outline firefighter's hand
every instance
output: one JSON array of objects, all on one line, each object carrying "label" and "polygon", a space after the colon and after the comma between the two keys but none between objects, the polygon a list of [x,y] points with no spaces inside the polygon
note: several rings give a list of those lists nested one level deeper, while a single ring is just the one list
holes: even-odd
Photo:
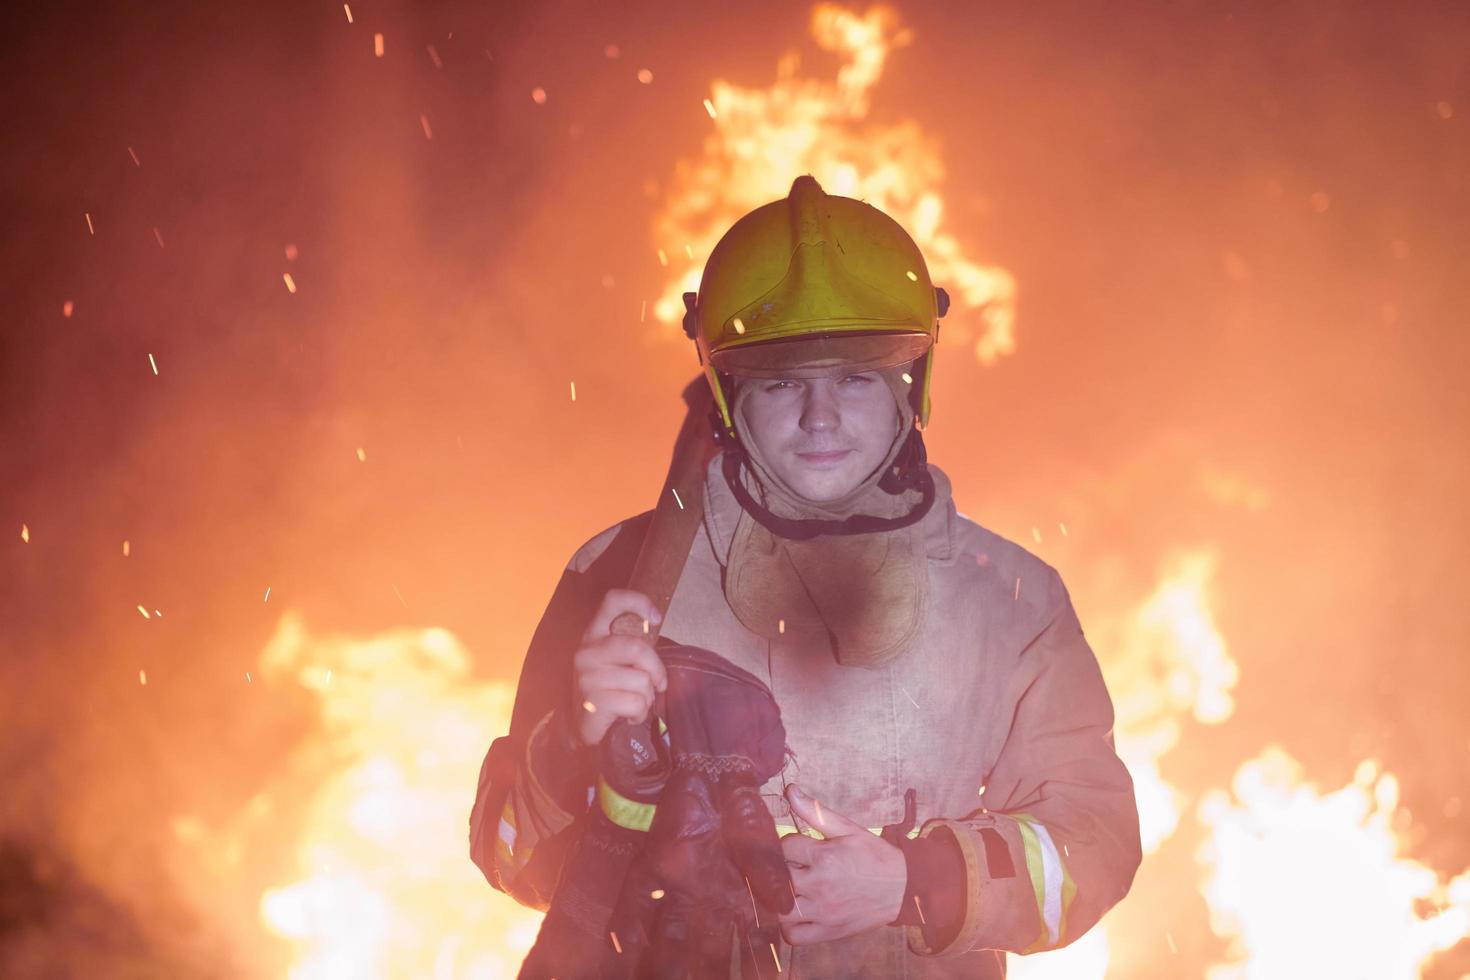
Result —
[{"label": "firefighter's hand", "polygon": [[621,718],[637,723],[644,721],[657,693],[666,689],[667,677],[663,663],[646,637],[610,634],[611,623],[621,614],[631,612],[655,625],[662,619],[652,600],[642,593],[614,588],[607,593],[584,633],[581,646],[574,654],[572,704],[577,734],[584,746],[597,746],[615,721]]},{"label": "firefighter's hand", "polygon": [[848,818],[831,810],[792,785],[787,789],[787,800],[795,815],[824,834],[825,840],[815,840],[803,834],[791,834],[781,840],[797,897],[791,912],[780,916],[781,931],[787,942],[794,946],[843,939],[891,923],[898,917],[907,883],[907,867],[902,851]]}]

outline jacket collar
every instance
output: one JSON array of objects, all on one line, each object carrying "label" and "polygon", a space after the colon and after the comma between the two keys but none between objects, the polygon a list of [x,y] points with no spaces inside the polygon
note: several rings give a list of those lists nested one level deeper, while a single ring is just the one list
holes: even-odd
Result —
[{"label": "jacket collar", "polygon": [[[722,453],[715,455],[707,467],[705,478],[705,511],[703,521],[717,559],[721,565],[725,564],[742,509],[725,481],[722,471]],[[935,502],[920,523],[930,560],[946,560],[953,558],[955,552],[956,514],[951,484],[946,474],[931,461],[928,466],[935,484]]]}]

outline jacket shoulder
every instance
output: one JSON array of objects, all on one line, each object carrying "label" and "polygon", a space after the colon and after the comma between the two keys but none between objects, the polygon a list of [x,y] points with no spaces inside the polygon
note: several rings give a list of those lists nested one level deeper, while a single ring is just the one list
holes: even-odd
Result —
[{"label": "jacket shoulder", "polygon": [[977,586],[982,592],[982,601],[1010,607],[1018,620],[1031,621],[1038,630],[1057,616],[1069,599],[1059,573],[1055,568],[1018,543],[1006,538],[962,514],[957,514],[956,531],[956,563],[965,566],[974,566],[979,572]]},{"label": "jacket shoulder", "polygon": [[618,522],[595,535],[580,546],[573,554],[567,565],[567,570],[580,574],[586,574],[606,565],[627,566],[629,570],[639,551],[652,519],[653,511],[650,510]]}]

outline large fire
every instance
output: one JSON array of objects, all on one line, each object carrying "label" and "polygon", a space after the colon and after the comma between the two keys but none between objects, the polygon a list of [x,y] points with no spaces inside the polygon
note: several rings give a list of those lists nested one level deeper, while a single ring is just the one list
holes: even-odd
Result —
[{"label": "large fire", "polygon": [[[258,896],[259,922],[294,948],[293,977],[494,977],[510,975],[534,937],[539,917],[491,891],[465,858],[463,824],[482,751],[508,724],[511,690],[504,685],[471,683],[466,652],[442,629],[410,630],[363,639],[309,636],[296,616],[286,616],[259,666],[264,681],[300,684],[317,698],[322,726],[291,760],[291,787],[311,786],[302,798],[283,785],[259,798],[255,816],[284,807],[296,823],[293,874]],[[943,229],[941,147],[912,120],[869,122],[869,94],[880,79],[890,50],[911,40],[894,11],[877,6],[862,15],[825,3],[814,10],[810,26],[815,43],[845,60],[834,81],[802,77],[795,51],[780,59],[774,83],[760,90],[714,81],[708,105],[714,126],[699,156],[682,161],[654,233],[672,275],[653,312],[666,325],[678,321],[680,293],[697,288],[703,258],[736,216],[784,193],[794,173],[813,173],[830,192],[867,199],[911,228],[957,305],[944,339],[969,342],[983,365],[1014,350],[1015,282],[1005,270],[966,258],[959,239]],[[1353,785],[1322,796],[1305,783],[1289,758],[1274,750],[1241,766],[1231,797],[1214,789],[1197,802],[1205,871],[1200,884],[1215,930],[1230,941],[1231,963],[1211,968],[1211,980],[1320,976],[1411,977],[1434,954],[1470,934],[1470,874],[1445,884],[1433,871],[1399,856],[1395,780],[1366,763]],[[1116,743],[1135,778],[1146,854],[1176,834],[1195,800],[1161,775],[1161,760],[1178,745],[1187,724],[1228,724],[1239,672],[1213,615],[1211,589],[1219,555],[1205,547],[1177,553],[1161,570],[1154,589],[1125,608],[1087,624],[1116,701]],[[1013,975],[1028,980],[1103,978],[1113,952],[1139,940],[1104,923],[1071,948],[1012,961]],[[178,834],[193,845],[209,840],[238,859],[242,828],[210,832],[181,817]]]},{"label": "large fire", "polygon": [[[1175,936],[1138,924],[1148,916],[1111,916],[1070,948],[1009,961],[1019,980],[1093,980],[1120,975],[1208,976],[1209,980],[1296,980],[1311,977],[1413,978],[1425,974],[1439,954],[1470,938],[1470,871],[1446,874],[1415,855],[1417,820],[1400,801],[1400,778],[1369,758],[1346,784],[1330,790],[1271,737],[1254,740],[1240,720],[1248,688],[1265,683],[1251,666],[1220,589],[1232,559],[1224,541],[1197,534],[1161,547],[1159,564],[1142,583],[1117,574],[1102,609],[1088,609],[1069,567],[1063,567],[1116,705],[1115,744],[1134,777],[1148,874],[1150,854],[1187,853],[1169,871],[1202,906],[1189,957],[1179,955]],[[167,820],[175,885],[228,942],[243,975],[303,978],[495,978],[512,976],[534,939],[541,917],[492,890],[469,860],[465,829],[481,760],[491,741],[508,730],[514,687],[474,677],[466,644],[445,629],[421,626],[360,635],[309,631],[303,610],[287,608],[257,661],[245,666],[242,690],[290,699],[312,721],[245,805],[227,822],[189,807]],[[839,63],[833,78],[804,72],[800,51],[781,54],[767,86],[712,80],[705,103],[709,127],[698,150],[677,160],[649,232],[665,276],[651,305],[656,337],[676,336],[684,292],[697,289],[705,258],[733,219],[787,191],[795,174],[813,173],[828,192],[868,200],[910,229],[955,305],[943,324],[942,351],[966,348],[965,368],[994,377],[1018,361],[1017,282],[1005,268],[976,258],[947,205],[944,145],[915,118],[876,118],[874,96],[895,53],[917,39],[897,10],[880,5],[859,12],[825,2],[810,12],[810,41]],[[1271,514],[1288,495],[1208,464],[1204,488],[1212,499],[1256,515]],[[1206,731],[1227,747],[1223,769],[1181,786],[1182,750]],[[270,287],[299,303],[325,293],[304,260]],[[412,108],[412,128],[437,149],[455,139],[454,123]],[[127,666],[128,684],[161,696],[177,678],[152,663]],[[1312,186],[1300,195],[1319,217],[1345,210],[1350,195],[1330,196]],[[594,385],[556,378],[556,395],[592,412]],[[398,53],[375,29],[358,53],[384,69]],[[18,528],[21,546],[37,553],[57,532],[32,519]],[[1231,243],[1225,273],[1234,285],[1266,279],[1256,274]],[[1420,122],[1460,125],[1452,104],[1436,95]],[[171,382],[172,361],[139,351],[136,368]],[[89,240],[105,230],[106,210],[78,204]],[[560,94],[527,84],[537,110],[556,108]],[[1211,342],[1251,349],[1269,347],[1243,332]],[[89,315],[84,300],[59,308],[69,328]],[[149,627],[171,623],[150,602],[136,607]],[[540,356],[530,342],[513,349],[518,368]],[[1273,175],[1259,181],[1275,201],[1288,193]],[[1390,251],[1402,264],[1413,253],[1396,237]],[[1383,323],[1395,324],[1399,309],[1384,301]],[[437,47],[427,46],[435,72],[443,69]],[[367,464],[367,450],[357,447],[351,465]],[[152,224],[147,247],[166,240]],[[1352,762],[1378,751],[1352,749]]]}]

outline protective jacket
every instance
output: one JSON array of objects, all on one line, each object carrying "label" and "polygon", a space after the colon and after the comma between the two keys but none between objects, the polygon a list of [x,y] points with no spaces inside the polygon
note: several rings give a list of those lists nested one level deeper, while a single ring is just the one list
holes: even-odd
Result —
[{"label": "protective jacket", "polygon": [[[1113,706],[1059,573],[1031,553],[956,512],[947,477],[931,463],[937,501],[922,520],[932,602],[918,641],[903,657],[872,670],[839,665],[824,637],[790,633],[768,640],[743,627],[726,602],[721,577],[740,509],[715,457],[706,475],[706,513],[664,621],[663,637],[717,652],[767,684],[779,705],[790,753],[783,770],[760,787],[779,828],[796,829],[782,790],[792,781],[830,807],[876,830],[904,822],[906,790],[914,790],[919,836],[952,836],[964,872],[963,913],[941,936],[921,925],[888,926],[839,941],[778,950],[784,977],[1004,977],[1006,952],[1027,953],[1060,947],[1078,938],[1127,893],[1142,854],[1131,778],[1112,747]],[[484,761],[470,823],[471,856],[492,885],[531,907],[546,908],[582,811],[626,805],[599,793],[590,754],[569,750],[564,705],[571,687],[570,661],[586,623],[607,589],[622,586],[647,514],[599,533],[575,553],[539,627],[524,666],[509,735],[496,741]]]}]

